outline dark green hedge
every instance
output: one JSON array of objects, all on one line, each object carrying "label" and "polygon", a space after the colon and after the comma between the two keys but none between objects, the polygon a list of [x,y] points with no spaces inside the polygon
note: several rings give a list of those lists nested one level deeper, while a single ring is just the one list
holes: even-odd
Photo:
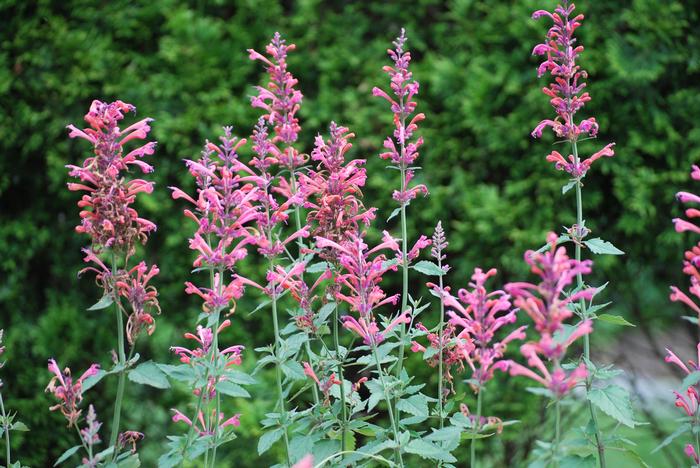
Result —
[{"label": "dark green hedge", "polygon": [[[249,134],[257,114],[247,103],[262,75],[244,49],[262,47],[277,29],[299,47],[289,62],[306,97],[301,113],[305,150],[332,119],[356,132],[355,154],[370,159],[367,198],[385,220],[391,210],[390,189],[398,182],[375,156],[391,121],[382,102],[371,96],[371,86],[384,83],[385,50],[402,25],[406,27],[415,61],[414,74],[421,83],[420,110],[426,114],[420,178],[430,187],[431,196],[410,205],[412,231],[430,233],[438,218],[444,220],[451,243],[452,282],[463,285],[475,264],[500,267],[504,281],[524,272],[522,252],[543,242],[545,232],[574,222],[573,198],[559,191],[566,178],[544,161],[553,139],[531,140],[529,132],[540,119],[551,115],[530,52],[548,26],[528,18],[533,9],[554,6],[552,1],[417,0],[384,2],[256,1],[176,1],[0,0],[0,210],[0,327],[7,329],[7,366],[2,370],[7,402],[33,430],[14,442],[25,463],[42,467],[69,445],[72,435],[54,428],[64,423],[47,409],[45,359],[54,355],[61,364],[83,369],[93,358],[106,363],[114,334],[112,316],[84,310],[98,295],[90,280],[75,278],[81,263],[80,246],[86,241],[72,231],[77,219],[76,196],[65,189],[67,163],[75,163],[88,153],[82,142],[68,141],[65,124],[79,123],[93,98],[134,102],[142,116],[154,116],[153,134],[160,144],[153,159],[158,190],[141,201],[140,210],[160,226],[148,244],[147,257],[162,268],[158,280],[163,310],[156,333],[142,354],[168,360],[167,348],[194,319],[197,309],[182,291],[190,266],[181,207],[170,200],[166,186],[187,183],[181,160],[198,152],[205,138],[216,139],[220,125],[232,124],[239,135]],[[681,210],[673,204],[673,192],[689,187],[688,166],[700,159],[700,9],[697,2],[673,0],[581,1],[578,7],[587,14],[579,39],[587,47],[580,63],[590,71],[589,90],[594,98],[586,110],[601,123],[600,141],[617,141],[616,157],[597,164],[585,183],[585,213],[593,232],[627,251],[625,258],[609,257],[597,263],[596,279],[613,281],[606,294],[616,301],[616,311],[647,328],[671,325],[681,310],[666,300],[667,283],[681,281],[678,269],[685,240],[671,231],[670,218]],[[150,428],[144,457],[152,461],[169,427],[167,410],[186,393],[133,390],[126,418],[137,429]],[[262,385],[256,402],[235,402],[244,414],[241,439],[227,449],[245,466],[253,466],[257,421],[267,408]],[[240,304],[234,339],[252,348],[271,341],[266,314],[247,315],[253,300]],[[525,455],[531,442],[522,434],[510,434],[505,445],[507,457]],[[110,389],[101,385],[93,394],[106,421]],[[517,416],[523,406],[512,393],[496,409]],[[582,151],[593,151],[600,142],[584,143]],[[524,417],[536,421],[537,407]]]}]

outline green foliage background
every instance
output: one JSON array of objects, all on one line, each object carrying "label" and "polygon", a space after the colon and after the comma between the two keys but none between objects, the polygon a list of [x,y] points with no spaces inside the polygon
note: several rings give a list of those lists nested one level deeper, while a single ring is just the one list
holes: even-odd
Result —
[{"label": "green foliage background", "polygon": [[[113,316],[85,310],[99,295],[89,279],[77,280],[84,240],[72,230],[77,221],[76,194],[66,191],[66,165],[87,156],[86,144],[68,140],[65,124],[79,123],[93,98],[135,103],[141,116],[154,116],[153,134],[160,144],[151,161],[156,167],[157,191],[139,202],[141,212],[160,226],[147,245],[146,257],[162,269],[157,281],[163,310],[156,332],[140,355],[169,361],[168,349],[195,320],[198,305],[185,296],[182,284],[189,276],[188,225],[165,187],[188,184],[182,160],[197,154],[205,138],[216,139],[221,125],[233,125],[238,135],[249,135],[258,113],[247,104],[253,86],[264,79],[258,66],[247,59],[246,48],[262,49],[276,29],[299,47],[289,61],[305,96],[301,113],[304,150],[310,151],[314,135],[335,120],[356,132],[354,155],[369,158],[368,204],[380,207],[380,227],[393,208],[389,193],[398,181],[376,156],[391,122],[383,102],[371,96],[372,85],[384,85],[385,50],[402,26],[406,27],[420,85],[419,110],[426,114],[420,178],[431,189],[431,195],[410,205],[411,232],[430,234],[438,218],[444,221],[451,243],[452,285],[463,286],[474,265],[499,267],[502,282],[524,274],[523,251],[542,245],[545,233],[574,223],[573,198],[560,193],[566,178],[544,161],[553,139],[533,140],[528,134],[538,121],[552,114],[535,73],[537,61],[529,54],[549,26],[528,18],[533,9],[552,8],[554,1],[417,0],[384,2],[258,1],[22,1],[0,0],[0,276],[0,328],[6,328],[7,366],[1,371],[7,403],[33,430],[14,439],[15,449],[27,465],[46,466],[73,441],[73,434],[57,429],[64,422],[48,410],[46,359],[52,356],[77,371],[95,360],[107,365],[114,341]],[[648,330],[677,323],[681,309],[667,302],[667,285],[678,280],[682,250],[691,242],[674,233],[669,220],[680,213],[672,194],[689,186],[689,165],[700,160],[700,7],[696,1],[631,0],[608,2],[582,0],[578,6],[587,16],[579,36],[586,49],[580,63],[590,72],[589,91],[594,98],[585,112],[601,122],[600,140],[582,144],[584,154],[611,140],[617,142],[615,158],[600,161],[585,181],[585,213],[592,232],[626,250],[627,256],[597,259],[596,281],[613,281],[606,293],[619,313]],[[168,409],[187,398],[186,389],[158,391],[130,386],[126,417],[129,427],[148,432],[143,456],[150,467],[171,427]],[[258,462],[253,448],[260,433],[257,422],[270,406],[269,384],[256,387],[253,401],[232,401],[230,411],[242,411],[241,438],[227,447],[226,455],[243,467],[273,462],[273,455]],[[518,385],[504,380],[490,395],[494,414],[518,417],[531,427],[541,420],[539,400],[523,396]],[[253,348],[273,341],[265,312],[249,316],[255,297],[241,302],[228,339]],[[533,444],[525,430],[506,431],[502,441],[492,441],[493,464],[525,458]],[[101,383],[89,396],[106,422],[112,389]],[[602,333],[597,346],[614,346],[613,334]],[[249,274],[261,276],[261,266],[251,257]],[[414,371],[431,378],[418,361],[412,361]],[[251,352],[246,357],[250,367],[256,356]]]}]

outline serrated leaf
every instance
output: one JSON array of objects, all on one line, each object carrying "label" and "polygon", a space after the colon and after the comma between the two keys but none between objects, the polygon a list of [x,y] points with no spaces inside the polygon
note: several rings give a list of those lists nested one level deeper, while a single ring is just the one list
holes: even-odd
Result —
[{"label": "serrated leaf", "polygon": [[457,459],[441,447],[422,439],[413,439],[405,448],[406,452],[415,454],[425,459],[435,460],[449,463],[453,463],[457,461]]},{"label": "serrated leaf", "polygon": [[621,316],[617,315],[606,314],[602,314],[598,316],[597,315],[597,319],[607,323],[624,326],[635,327],[637,326],[629,322]]},{"label": "serrated leaf", "polygon": [[109,307],[110,306],[114,303],[113,296],[109,294],[105,294],[100,300],[91,306],[87,309],[88,311],[92,311],[104,309]]},{"label": "serrated leaf", "polygon": [[413,265],[414,269],[419,272],[429,276],[442,276],[446,273],[439,266],[432,262],[426,260],[422,260]]},{"label": "serrated leaf", "polygon": [[625,253],[616,247],[611,243],[598,238],[593,239],[585,240],[584,243],[594,254],[621,255]]},{"label": "serrated leaf", "polygon": [[623,424],[629,427],[634,428],[636,424],[633,413],[631,402],[627,390],[617,385],[610,385],[603,388],[596,388],[588,392],[588,400],[606,414]]},{"label": "serrated leaf", "polygon": [[53,466],[57,466],[67,460],[81,448],[82,448],[82,445],[77,445],[75,446],[70,448],[65,451],[56,461]]},{"label": "serrated leaf", "polygon": [[313,322],[318,322],[318,325],[325,322],[327,319],[335,309],[336,305],[334,302],[330,302],[323,305],[319,310],[316,318]]},{"label": "serrated leaf", "polygon": [[228,380],[224,380],[217,383],[216,388],[219,392],[225,395],[232,397],[238,397],[249,398],[250,396],[249,392],[239,385]]},{"label": "serrated leaf", "polygon": [[422,394],[415,394],[406,399],[401,399],[397,404],[397,408],[401,411],[408,413],[415,416],[426,417],[429,415],[428,405],[428,401],[426,396]]},{"label": "serrated leaf", "polygon": [[158,468],[174,468],[180,465],[184,461],[183,457],[179,453],[173,452],[168,452],[159,457],[158,462]]},{"label": "serrated leaf", "polygon": [[249,375],[241,371],[233,369],[229,369],[225,372],[224,376],[226,380],[241,385],[253,385],[257,383],[256,379]]},{"label": "serrated leaf", "polygon": [[682,316],[682,320],[683,319],[687,321],[696,325],[699,325],[700,323],[700,319],[699,321],[698,317],[690,316]]},{"label": "serrated leaf", "polygon": [[151,361],[146,361],[128,372],[128,377],[130,381],[137,383],[151,386],[156,388],[163,389],[171,388],[166,375],[157,364]]},{"label": "serrated leaf", "polygon": [[295,361],[286,361],[281,364],[281,368],[285,376],[294,380],[304,380],[306,377],[302,365]]},{"label": "serrated leaf", "polygon": [[190,365],[182,364],[178,365],[160,364],[155,364],[169,377],[177,381],[186,383],[190,383],[194,381],[196,377],[194,371]]},{"label": "serrated leaf", "polygon": [[700,371],[694,371],[687,375],[683,380],[681,384],[680,391],[679,393],[685,393],[689,387],[697,384],[700,380]]},{"label": "serrated leaf", "polygon": [[264,453],[276,442],[283,436],[284,432],[284,428],[278,428],[271,431],[264,433],[260,438],[258,442],[258,455],[262,455]]}]

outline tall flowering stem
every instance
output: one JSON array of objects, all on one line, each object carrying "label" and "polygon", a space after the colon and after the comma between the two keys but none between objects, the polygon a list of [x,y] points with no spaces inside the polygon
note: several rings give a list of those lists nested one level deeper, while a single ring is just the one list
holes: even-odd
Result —
[{"label": "tall flowering stem", "polygon": [[[555,168],[569,174],[576,191],[576,224],[568,231],[575,244],[575,258],[581,261],[581,249],[583,240],[589,232],[584,224],[582,193],[582,180],[594,162],[603,157],[610,157],[614,156],[613,143],[608,144],[583,161],[579,155],[577,143],[581,137],[596,137],[599,127],[595,118],[584,119],[576,124],[575,115],[590,99],[589,92],[585,92],[587,73],[576,62],[584,48],[578,44],[574,34],[583,19],[583,15],[574,13],[576,5],[565,0],[552,12],[538,10],[533,15],[534,19],[545,16],[551,19],[553,23],[547,34],[545,42],[536,46],[533,50],[533,54],[547,57],[538,70],[539,78],[548,71],[554,80],[548,87],[543,88],[543,93],[550,97],[550,102],[557,115],[554,120],[546,119],[540,122],[531,134],[535,137],[541,137],[544,128],[551,127],[557,138],[570,142],[571,154],[566,158],[557,151],[552,151],[545,159],[555,164]],[[605,449],[594,406],[589,400],[589,410],[593,424],[600,466],[605,468]],[[590,342],[587,334],[584,338],[584,359],[590,363]],[[589,315],[583,299],[580,306],[582,317],[586,320]],[[586,389],[590,392],[592,384],[592,374],[586,378]],[[580,273],[577,277],[577,285],[580,290],[585,286]]]},{"label": "tall flowering stem", "polygon": [[[684,421],[690,429],[694,443],[685,445],[684,453],[696,466],[700,465],[700,411],[700,386],[694,378],[693,383],[679,392],[674,390],[675,398],[675,405],[684,412]],[[681,302],[695,313],[698,317],[684,317],[696,323],[700,323],[700,308],[696,302],[700,297],[700,247],[700,243],[698,243],[684,254],[683,271],[689,278],[690,286],[688,290],[694,298],[692,298],[676,286],[671,286],[670,300],[674,302]],[[694,219],[700,217],[700,211],[694,207],[700,204],[700,196],[690,192],[677,192],[676,197],[681,203],[692,205],[684,211],[686,219],[674,218],[673,222],[676,231],[680,233],[687,232],[700,233],[700,228],[696,225]],[[670,348],[666,349],[667,355],[664,361],[676,365],[687,376],[700,371],[700,342],[697,346],[697,360],[690,360],[683,362]],[[691,178],[696,181],[700,180],[700,167],[692,165]]]},{"label": "tall flowering stem", "polygon": [[443,410],[444,395],[443,388],[444,345],[445,306],[443,277],[449,270],[449,265],[442,263],[447,258],[443,251],[449,246],[440,220],[435,228],[432,240],[431,256],[436,260],[439,268],[443,274],[439,274],[439,282],[437,286],[440,298],[440,317],[438,327],[438,400],[439,428],[443,429],[445,416]]},{"label": "tall flowering stem", "polygon": [[245,280],[239,276],[232,277],[237,263],[247,255],[247,246],[256,242],[255,231],[252,226],[258,215],[257,207],[253,203],[257,194],[257,179],[252,170],[238,159],[238,150],[247,140],[233,137],[231,127],[226,127],[218,145],[208,141],[198,160],[185,160],[186,165],[196,184],[196,196],[191,196],[179,188],[171,187],[173,198],[188,201],[193,207],[184,211],[185,216],[196,223],[197,228],[188,245],[197,255],[193,264],[196,270],[208,271],[208,287],[198,286],[190,282],[185,283],[185,292],[202,298],[203,319],[207,322],[206,327],[198,326],[196,335],[187,333],[184,337],[197,341],[198,347],[192,350],[181,347],[172,348],[183,363],[191,365],[201,385],[192,389],[198,400],[191,418],[176,410],[173,420],[185,422],[189,427],[182,454],[186,456],[188,448],[194,443],[196,437],[211,437],[211,458],[208,444],[205,457],[215,464],[219,441],[229,426],[238,427],[238,414],[226,419],[221,412],[221,399],[219,387],[229,380],[226,371],[230,366],[240,364],[243,347],[235,345],[219,350],[219,332],[231,324],[230,319],[220,323],[220,313],[227,311],[231,314],[235,311],[236,302],[244,292]]},{"label": "tall flowering stem", "polygon": [[[133,167],[144,173],[153,172],[153,167],[143,161],[143,157],[154,153],[156,142],[149,142],[127,153],[124,148],[129,141],[147,139],[152,119],[146,118],[122,129],[118,126],[126,113],[135,112],[135,106],[119,101],[108,103],[95,100],[84,118],[90,128],[79,129],[72,125],[68,126],[70,137],[86,139],[94,148],[93,155],[85,159],[81,166],[68,165],[70,175],[80,180],[76,183],[68,183],[69,190],[86,192],[79,202],[81,222],[76,228],[77,232],[87,234],[91,239],[91,248],[84,249],[85,259],[91,266],[82,270],[96,273],[97,284],[103,289],[103,299],[93,309],[114,303],[117,321],[118,379],[110,441],[112,448],[117,445],[127,366],[125,347],[125,336],[131,346],[129,360],[133,354],[136,339],[143,332],[151,335],[155,328],[152,311],[159,312],[156,289],[147,282],[160,271],[154,264],[149,269],[143,261],[129,269],[129,260],[134,253],[137,242],[145,243],[149,233],[156,230],[155,224],[139,216],[132,206],[138,193],[152,193],[154,183],[139,179],[128,180],[125,176]],[[97,255],[106,252],[111,259],[111,267],[104,263]],[[122,303],[122,298],[130,307],[129,313]],[[128,316],[125,330],[124,315]],[[124,267],[119,269],[120,260]]]},{"label": "tall flowering stem", "polygon": [[[418,128],[417,124],[425,118],[424,114],[420,113],[414,115],[417,104],[414,98],[419,89],[419,83],[414,79],[409,69],[411,55],[405,48],[406,36],[403,28],[401,34],[393,43],[395,48],[387,51],[394,65],[383,68],[390,78],[391,95],[378,87],[373,88],[373,95],[384,99],[390,104],[395,130],[384,142],[385,152],[380,154],[381,159],[390,159],[394,168],[399,170],[401,181],[400,190],[394,191],[393,198],[399,203],[401,230],[401,253],[402,279],[401,314],[408,309],[409,258],[406,209],[410,202],[420,193],[427,194],[427,188],[422,184],[410,186],[416,169],[413,165],[419,155],[419,149],[423,142],[422,136],[414,140],[414,133]],[[402,324],[400,330],[401,344],[395,374],[400,377],[403,366],[406,329]]]},{"label": "tall flowering stem", "polygon": [[[267,57],[252,49],[248,50],[250,59],[261,61],[264,65],[269,77],[269,81],[265,87],[257,86],[258,95],[251,97],[251,106],[265,110],[263,117],[273,128],[274,135],[270,141],[280,147],[275,156],[281,167],[289,170],[289,191],[294,195],[298,190],[298,176],[300,167],[306,162],[307,156],[299,152],[293,145],[297,140],[301,127],[296,114],[300,109],[303,98],[301,91],[296,88],[298,81],[287,68],[287,54],[296,48],[295,44],[287,44],[279,32],[275,32],[271,41],[266,47]],[[299,205],[294,206],[296,230],[302,229],[302,218]],[[297,241],[299,245],[299,256],[303,249],[303,238],[299,237]]]},{"label": "tall flowering stem", "polygon": [[554,232],[547,235],[548,250],[542,252],[526,251],[525,260],[530,266],[532,272],[541,278],[538,284],[521,282],[506,284],[505,289],[513,298],[514,305],[527,313],[534,323],[539,339],[525,344],[521,346],[521,353],[527,360],[527,366],[511,361],[504,361],[501,368],[509,370],[511,376],[525,376],[544,386],[555,404],[555,434],[553,446],[553,458],[557,461],[560,436],[560,401],[580,382],[586,382],[588,372],[585,364],[581,363],[568,373],[561,364],[568,348],[579,338],[586,336],[592,332],[592,321],[585,318],[575,325],[565,334],[564,329],[565,322],[574,315],[569,305],[578,300],[591,300],[596,293],[596,288],[585,288],[566,296],[565,289],[571,286],[577,276],[591,273],[592,261],[588,260],[581,261],[569,258],[564,247],[557,247],[557,236]]},{"label": "tall flowering stem", "polygon": [[398,295],[387,297],[380,285],[383,276],[387,271],[396,269],[396,264],[386,261],[386,255],[380,252],[386,249],[398,250],[397,242],[385,231],[382,243],[372,248],[365,243],[361,234],[354,235],[342,245],[328,238],[316,237],[316,246],[321,249],[334,250],[343,272],[335,278],[340,290],[336,292],[336,300],[347,303],[351,311],[357,314],[358,318],[348,315],[342,317],[344,327],[358,336],[371,350],[375,361],[377,373],[386,401],[395,447],[395,462],[403,467],[402,451],[400,445],[398,420],[389,392],[385,374],[377,353],[377,345],[383,342],[394,329],[412,321],[408,309],[394,317],[381,331],[377,324],[375,310],[384,305],[397,303]]},{"label": "tall flowering stem", "polygon": [[[13,430],[13,426],[19,423],[12,421],[9,415],[6,411],[2,394],[4,383],[0,378],[0,415],[2,418],[2,426],[0,426],[4,435],[5,441],[5,456],[6,466],[8,467],[12,466],[11,459],[10,431]],[[4,330],[0,329],[0,356],[4,355],[5,348],[2,344]],[[0,368],[4,367],[5,362],[0,360]]]},{"label": "tall flowering stem", "polygon": [[[314,148],[310,157],[319,164],[316,169],[300,176],[301,189],[305,198],[305,207],[309,209],[307,219],[311,229],[311,235],[322,237],[343,245],[359,232],[361,225],[368,226],[375,216],[375,208],[365,209],[362,200],[362,188],[366,182],[365,160],[360,159],[346,160],[347,152],[353,147],[349,140],[355,136],[346,128],[331,122],[329,129],[329,137],[326,141],[319,134],[316,138]],[[335,356],[338,363],[337,372],[341,382],[343,381],[343,358],[340,354],[340,346],[338,325],[340,321],[337,301],[333,315],[333,336]],[[345,450],[348,418],[344,385],[340,385],[342,424],[341,452]],[[327,248],[319,250],[319,255],[330,263],[333,271],[337,273],[340,269],[337,250]]]}]

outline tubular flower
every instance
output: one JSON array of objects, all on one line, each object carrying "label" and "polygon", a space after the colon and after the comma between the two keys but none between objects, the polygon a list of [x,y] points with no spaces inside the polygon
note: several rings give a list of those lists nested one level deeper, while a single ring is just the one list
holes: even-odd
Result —
[{"label": "tubular flower", "polygon": [[92,238],[93,249],[99,252],[103,248],[110,248],[131,255],[134,251],[136,241],[145,242],[148,234],[156,229],[155,224],[140,217],[132,206],[138,193],[152,193],[154,183],[139,179],[126,180],[122,174],[135,165],[144,173],[153,172],[153,167],[141,160],[144,156],[154,154],[156,143],[151,141],[125,154],[124,146],[129,140],[147,138],[152,119],[146,118],[122,130],[118,125],[126,113],[135,111],[135,107],[119,100],[108,104],[94,99],[85,120],[91,126],[81,130],[72,125],[68,126],[70,138],[80,137],[88,141],[94,146],[94,156],[86,158],[81,166],[68,165],[69,175],[80,179],[80,183],[68,183],[69,190],[86,192],[79,201],[81,224],[76,227],[77,232],[88,234]]},{"label": "tubular flower", "polygon": [[[587,73],[576,62],[584,47],[578,44],[574,34],[583,19],[583,14],[574,16],[575,5],[565,0],[552,12],[538,10],[533,15],[533,20],[545,16],[551,19],[553,23],[546,36],[545,42],[536,46],[533,50],[533,55],[546,56],[538,69],[538,76],[542,77],[547,71],[552,75],[553,81],[548,87],[543,88],[543,93],[550,97],[550,103],[558,116],[554,120],[546,119],[541,121],[532,132],[533,137],[540,138],[545,127],[551,127],[557,137],[574,142],[582,136],[596,137],[599,127],[595,118],[587,118],[575,124],[575,114],[591,99],[589,93],[585,92]],[[598,158],[614,156],[613,143],[608,145],[585,160],[581,161],[578,156],[570,155],[566,158],[555,150],[546,159],[555,164],[556,169],[568,172],[573,178],[581,179]]]},{"label": "tubular flower", "polygon": [[335,373],[333,373],[327,378],[323,380],[319,379],[312,367],[308,362],[303,362],[304,374],[313,380],[320,390],[324,396],[324,405],[328,406],[330,403],[330,392],[333,385],[342,385],[342,381],[338,380]]},{"label": "tubular flower", "polygon": [[396,295],[387,297],[380,285],[384,272],[397,269],[395,262],[387,262],[385,254],[378,254],[381,250],[388,249],[395,250],[397,243],[388,233],[384,232],[383,242],[370,250],[364,242],[361,234],[352,234],[351,239],[343,245],[322,237],[316,237],[316,247],[322,249],[330,249],[335,250],[342,272],[334,279],[339,288],[335,293],[336,299],[349,303],[351,310],[359,313],[359,319],[348,315],[342,317],[344,327],[360,336],[366,344],[377,344],[384,340],[387,333],[397,326],[403,323],[410,323],[411,316],[408,310],[402,312],[396,317],[380,332],[374,314],[375,309],[386,304],[396,304],[400,295]]},{"label": "tubular flower", "polygon": [[[362,196],[361,190],[366,180],[366,170],[360,167],[365,164],[365,160],[359,159],[346,161],[346,154],[353,145],[347,140],[355,136],[346,129],[332,122],[329,129],[330,137],[326,142],[319,134],[316,138],[314,149],[311,154],[312,159],[318,162],[317,170],[312,170],[307,174],[300,174],[300,186],[306,200],[304,207],[310,209],[307,215],[307,222],[312,226],[311,235],[329,239],[342,245],[353,233],[358,232],[360,224],[368,226],[375,217],[375,208],[366,209],[360,200]],[[333,250],[321,250],[321,256],[332,261]]]},{"label": "tubular flower", "polygon": [[196,268],[210,268],[216,272],[214,288],[200,288],[189,282],[185,283],[187,293],[199,295],[204,301],[203,310],[209,313],[229,307],[233,310],[236,301],[244,291],[240,281],[230,280],[227,272],[233,272],[237,262],[247,256],[247,246],[256,242],[256,232],[251,226],[258,217],[257,209],[253,202],[257,193],[257,178],[249,167],[239,161],[237,150],[247,142],[232,136],[231,127],[224,127],[224,135],[220,138],[221,144],[207,142],[198,161],[185,160],[186,164],[196,183],[197,189],[194,197],[175,187],[171,187],[173,199],[184,199],[192,205],[194,211],[186,209],[183,214],[197,223],[197,230],[189,241],[189,247],[198,254],[192,266]]},{"label": "tubular flower", "polygon": [[413,115],[417,106],[414,96],[418,93],[419,83],[414,80],[409,68],[411,57],[410,53],[404,49],[406,38],[404,28],[401,34],[392,44],[396,47],[387,51],[394,64],[383,68],[390,78],[391,95],[378,87],[373,87],[372,94],[386,100],[390,105],[395,127],[393,134],[385,140],[384,147],[387,151],[379,155],[383,159],[389,159],[402,170],[401,190],[394,192],[393,198],[401,204],[407,204],[420,193],[427,194],[427,189],[424,184],[408,187],[414,176],[414,171],[411,167],[419,156],[419,149],[423,143],[422,137],[413,140],[414,133],[418,128],[418,123],[426,117],[421,113]]},{"label": "tubular flower", "polygon": [[[564,247],[557,247],[557,235],[549,232],[547,238],[550,249],[542,253],[530,251],[526,252],[525,259],[534,274],[540,276],[541,282],[537,284],[525,283],[510,283],[505,286],[505,290],[513,297],[515,306],[524,311],[531,317],[540,336],[538,341],[527,343],[521,346],[521,354],[526,358],[529,368],[512,361],[502,361],[500,368],[509,371],[512,376],[522,375],[532,379],[549,389],[556,398],[561,398],[579,382],[587,377],[587,370],[584,363],[568,373],[559,365],[570,345],[579,338],[592,332],[592,324],[590,320],[581,321],[565,333],[564,322],[574,314],[568,305],[579,299],[591,300],[596,292],[595,288],[587,288],[564,297],[564,289],[572,284],[577,274],[590,274],[592,264],[591,260],[579,261],[569,258]],[[542,358],[552,362],[551,370],[547,368]]]},{"label": "tubular flower", "polygon": [[[186,364],[195,364],[194,360],[201,359],[207,356],[210,352],[213,339],[213,330],[210,328],[205,328],[200,325],[197,328],[196,334],[188,333],[183,334],[185,338],[193,340],[197,343],[197,348],[191,349],[175,346],[169,349],[180,357],[180,361]],[[241,355],[245,347],[236,344],[218,352],[225,359],[227,367],[241,364]],[[224,329],[231,325],[231,320],[224,320],[217,329],[218,334]]]},{"label": "tubular flower", "polygon": [[236,414],[233,416],[225,419],[224,413],[219,413],[218,418],[216,416],[216,410],[212,410],[210,418],[205,418],[204,413],[200,411],[194,423],[191,419],[176,409],[173,409],[174,414],[172,418],[172,422],[183,422],[189,426],[193,427],[199,436],[207,436],[222,432],[227,427],[231,426],[236,427],[240,426],[240,414]]},{"label": "tubular flower", "polygon": [[263,117],[273,126],[275,134],[272,143],[283,142],[287,147],[282,152],[278,151],[276,161],[292,170],[305,162],[305,157],[291,146],[298,139],[298,134],[301,129],[296,114],[300,108],[303,97],[302,93],[295,87],[299,81],[287,70],[287,53],[297,48],[293,43],[288,45],[277,31],[266,48],[267,57],[252,49],[248,50],[250,59],[262,61],[268,73],[269,81],[265,87],[257,86],[258,95],[251,97],[251,106],[263,109],[266,113]]},{"label": "tubular flower", "polygon": [[[557,234],[549,233],[547,238],[550,249],[542,253],[531,251],[526,252],[525,261],[530,265],[532,273],[540,276],[541,282],[537,284],[519,282],[506,284],[505,289],[514,299],[515,306],[524,311],[531,317],[540,336],[538,351],[549,359],[561,360],[569,344],[560,340],[554,335],[562,331],[564,322],[574,314],[568,305],[580,299],[591,300],[596,292],[596,288],[587,288],[567,296],[564,295],[565,288],[571,285],[578,274],[590,274],[592,265],[592,260],[579,261],[569,258],[564,247],[557,247]],[[570,342],[592,331],[590,321],[578,323],[575,330],[569,337]]]},{"label": "tubular flower", "polygon": [[[448,396],[450,392],[454,393],[452,369],[456,369],[456,373],[464,371],[464,362],[469,354],[473,352],[474,348],[474,344],[470,337],[464,337],[458,338],[456,335],[456,328],[454,324],[448,322],[443,330],[442,339],[438,333],[431,332],[420,322],[415,325],[416,329],[426,334],[430,351],[428,353],[429,357],[426,360],[429,366],[434,367],[439,367],[440,355],[442,349],[443,373],[442,377],[447,384],[443,389],[444,397]],[[425,353],[429,349],[414,340],[411,344],[411,351]],[[436,291],[438,286],[433,285],[428,285]],[[447,293],[449,288],[444,288]]]},{"label": "tubular flower", "polygon": [[304,279],[304,273],[305,263],[296,264],[288,273],[279,265],[273,270],[267,273],[267,277],[271,284],[276,284],[278,288],[289,291],[292,297],[299,304],[299,313],[294,316],[295,323],[299,329],[311,334],[315,334],[318,330],[314,322],[316,315],[314,303],[320,298],[314,293],[324,281],[333,278],[331,269],[327,269],[309,286]]},{"label": "tubular flower", "polygon": [[517,328],[500,341],[494,341],[495,333],[505,325],[515,323],[517,310],[513,308],[510,301],[510,296],[500,289],[489,293],[484,286],[486,281],[497,273],[496,269],[491,269],[485,273],[479,268],[475,268],[469,284],[470,290],[460,289],[456,297],[446,292],[444,301],[451,324],[462,329],[456,336],[458,340],[468,340],[472,342],[471,351],[463,353],[463,358],[472,370],[476,390],[492,378],[494,370],[502,366],[500,363],[509,342],[517,339],[521,340],[525,338],[525,326]]},{"label": "tubular flower", "polygon": [[[700,233],[700,228],[694,223],[693,219],[700,217],[700,210],[695,208],[687,208],[685,214],[688,220],[678,218],[674,218],[673,221],[676,231],[680,233],[688,231],[696,233]],[[700,196],[687,192],[677,192],[676,197],[681,203],[686,204],[690,203],[697,205],[700,201]],[[691,175],[692,179],[696,180],[700,180],[700,167],[693,165]]]},{"label": "tubular flower", "polygon": [[54,359],[49,359],[48,364],[48,371],[54,374],[46,388],[46,392],[52,393],[61,402],[49,408],[51,411],[60,410],[64,417],[67,419],[69,427],[77,424],[81,411],[78,407],[81,402],[83,397],[83,393],[82,389],[84,381],[89,377],[96,375],[100,370],[99,364],[92,364],[79,378],[74,381],[71,375],[70,368],[65,368],[62,372]]}]

